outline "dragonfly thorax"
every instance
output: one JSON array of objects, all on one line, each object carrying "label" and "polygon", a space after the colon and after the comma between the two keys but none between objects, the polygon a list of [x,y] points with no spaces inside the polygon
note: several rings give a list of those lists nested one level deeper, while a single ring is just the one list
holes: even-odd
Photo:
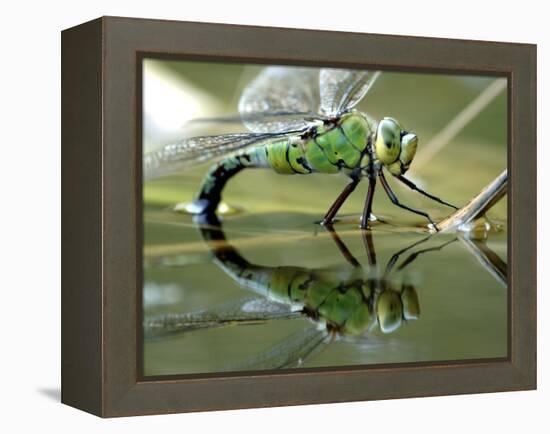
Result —
[{"label": "dragonfly thorax", "polygon": [[372,124],[365,116],[358,112],[349,112],[337,117],[327,119],[321,124],[316,124],[299,137],[288,137],[260,146],[265,157],[265,165],[272,168],[277,172],[283,174],[334,173],[342,171],[353,171],[359,169],[363,158],[368,152],[370,140],[373,134]]},{"label": "dragonfly thorax", "polygon": [[378,125],[376,136],[374,143],[374,150],[376,158],[381,164],[388,168],[391,173],[397,176],[404,174],[409,168],[412,161],[416,153],[418,141],[416,134],[408,132],[393,118],[385,117]]}]

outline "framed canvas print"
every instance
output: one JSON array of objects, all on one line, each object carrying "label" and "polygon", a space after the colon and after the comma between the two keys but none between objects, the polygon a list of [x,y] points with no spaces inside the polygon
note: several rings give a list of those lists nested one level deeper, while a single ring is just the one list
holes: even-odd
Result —
[{"label": "framed canvas print", "polygon": [[531,389],[536,387],[536,49],[534,45],[313,31],[104,17],[62,32],[62,216],[62,402],[101,416],[114,416]]}]

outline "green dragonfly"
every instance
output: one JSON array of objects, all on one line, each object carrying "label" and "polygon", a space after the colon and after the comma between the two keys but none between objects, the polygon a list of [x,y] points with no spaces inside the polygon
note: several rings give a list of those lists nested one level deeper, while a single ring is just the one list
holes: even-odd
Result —
[{"label": "green dragonfly", "polygon": [[[362,179],[367,179],[369,184],[360,226],[364,229],[369,227],[369,221],[373,219],[372,204],[377,178],[393,204],[426,218],[436,231],[437,226],[428,213],[403,204],[397,197],[386,180],[386,171],[409,188],[439,203],[457,209],[453,205],[421,189],[405,176],[415,156],[419,138],[393,118],[387,116],[378,122],[355,108],[373,86],[380,73],[376,71],[324,68],[310,68],[279,66],[269,66],[245,87],[240,98],[238,119],[250,132],[195,137],[169,144],[144,156],[144,172],[146,178],[158,177],[185,169],[202,162],[217,159],[204,178],[196,198],[188,208],[190,213],[205,217],[212,216],[220,203],[223,189],[230,178],[246,168],[266,168],[285,175],[329,174],[342,173],[351,180],[327,211],[321,223],[327,226],[333,222],[338,211]],[[230,117],[210,120],[216,122],[236,121]]]},{"label": "green dragonfly", "polygon": [[[363,231],[364,243],[367,251],[368,265],[362,266],[330,225],[326,228],[350,267],[331,269],[315,269],[293,266],[267,266],[255,264],[247,260],[226,238],[220,223],[214,226],[201,226],[200,231],[210,250],[215,264],[240,286],[256,294],[199,311],[164,315],[146,318],[144,322],[144,336],[148,339],[158,339],[204,329],[249,324],[256,324],[280,320],[307,318],[314,323],[315,327],[306,327],[239,366],[228,366],[226,370],[261,369],[271,369],[300,366],[306,359],[321,351],[325,346],[336,339],[361,340],[368,338],[374,328],[378,328],[384,333],[391,333],[398,329],[404,322],[419,319],[420,305],[416,287],[404,276],[399,282],[394,275],[406,268],[423,253],[439,250],[457,239],[453,238],[437,246],[422,249],[416,247],[428,241],[428,236],[393,254],[384,268],[379,267],[371,231]],[[406,252],[410,253],[402,260]]]}]

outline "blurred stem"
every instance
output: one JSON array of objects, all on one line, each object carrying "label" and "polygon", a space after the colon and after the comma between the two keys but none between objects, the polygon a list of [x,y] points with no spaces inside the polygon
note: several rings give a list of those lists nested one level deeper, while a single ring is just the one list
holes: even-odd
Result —
[{"label": "blurred stem", "polygon": [[492,82],[473,100],[461,111],[437,134],[425,145],[420,148],[418,154],[415,159],[413,167],[414,171],[416,171],[427,163],[440,151],[449,143],[498,96],[506,89],[507,84],[507,80],[502,78],[497,78]]}]

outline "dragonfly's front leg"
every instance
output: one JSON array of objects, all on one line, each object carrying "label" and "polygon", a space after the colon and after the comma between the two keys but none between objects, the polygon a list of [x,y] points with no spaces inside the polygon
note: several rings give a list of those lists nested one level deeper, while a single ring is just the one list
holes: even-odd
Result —
[{"label": "dragonfly's front leg", "polygon": [[399,176],[395,176],[397,179],[406,185],[413,190],[414,190],[423,195],[437,202],[455,209],[455,211],[459,209],[455,206],[437,197],[430,194],[416,186],[413,182],[406,178],[402,175],[397,175]]},{"label": "dragonfly's front leg", "polygon": [[366,199],[361,221],[360,228],[363,229],[369,229],[369,222],[372,210],[372,205],[376,183],[376,176],[369,176],[369,185]]},{"label": "dragonfly's front leg", "polygon": [[[459,239],[455,237],[437,246],[418,250],[410,254],[402,263],[397,269],[398,271],[402,270],[414,261],[419,256],[424,253],[441,250],[448,245],[458,240]],[[384,275],[385,280],[391,272],[401,255],[417,246],[430,240],[432,235],[430,235],[393,254],[392,258],[388,261]]]},{"label": "dragonfly's front leg", "polygon": [[322,225],[330,225],[332,222],[338,211],[349,196],[355,189],[359,182],[359,178],[354,177],[350,183],[343,190],[329,209],[321,222]]},{"label": "dragonfly's front leg", "polygon": [[401,208],[409,211],[416,214],[421,215],[428,219],[433,226],[436,231],[439,231],[436,224],[429,215],[428,213],[412,208],[399,202],[397,197],[389,185],[385,178],[384,174],[381,169],[378,176],[380,180],[383,187],[386,193],[390,199],[392,203]]}]

